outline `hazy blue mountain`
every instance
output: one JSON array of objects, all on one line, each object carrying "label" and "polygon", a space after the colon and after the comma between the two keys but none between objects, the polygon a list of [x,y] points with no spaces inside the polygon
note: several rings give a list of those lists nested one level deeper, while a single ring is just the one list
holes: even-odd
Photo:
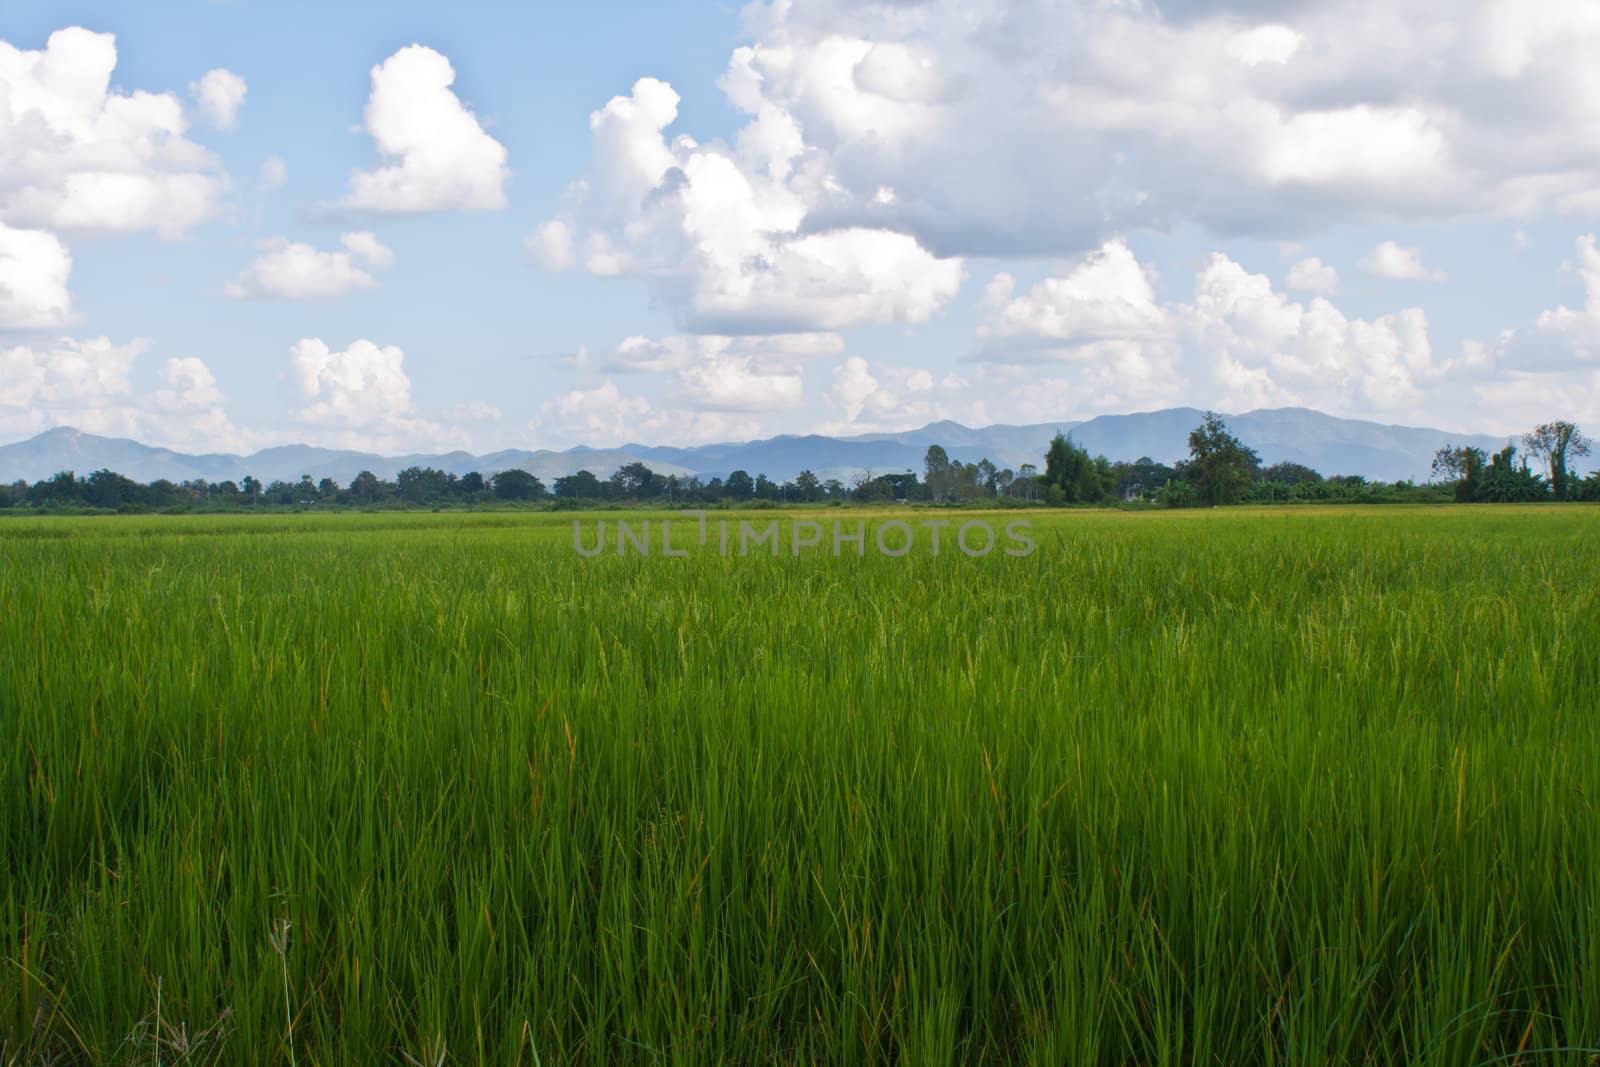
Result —
[{"label": "hazy blue mountain", "polygon": [[1056,432],[1070,433],[1077,424],[1065,422],[1023,426],[998,425],[975,429],[945,420],[911,431],[838,437],[785,435],[741,444],[718,444],[688,448],[625,445],[622,450],[645,457],[646,463],[671,462],[697,471],[706,476],[722,476],[739,469],[752,474],[765,473],[775,480],[787,480],[807,468],[822,478],[848,477],[861,472],[896,473],[909,469],[921,474],[927,449],[934,444],[944,447],[950,459],[972,464],[987,457],[1001,467],[1015,467],[1031,462],[1042,467],[1042,455]]},{"label": "hazy blue mountain", "polygon": [[[928,445],[941,444],[952,459],[972,463],[986,457],[1001,467],[1015,469],[1030,462],[1042,467],[1042,456],[1056,432],[1063,432],[1092,453],[1127,462],[1146,456],[1169,464],[1188,455],[1187,436],[1204,415],[1199,409],[1177,408],[1137,414],[1101,416],[1087,421],[969,428],[953,422],[939,422],[910,432],[837,438],[787,436],[739,444],[721,444],[689,448],[654,448],[630,443],[624,450],[645,457],[646,462],[669,461],[705,474],[723,475],[738,468],[784,481],[807,467],[820,476],[848,478],[864,469],[884,473],[908,469],[920,472]],[[1231,429],[1269,464],[1290,459],[1327,474],[1359,474],[1373,480],[1427,480],[1433,454],[1446,443],[1497,450],[1508,441],[1504,438],[1388,425],[1334,417],[1306,409],[1269,409],[1226,417]]]},{"label": "hazy blue mountain", "polygon": [[[145,483],[164,478],[175,482],[200,478],[210,481],[239,480],[249,474],[264,482],[297,480],[304,474],[316,480],[329,476],[344,486],[364,469],[391,481],[399,471],[411,466],[429,466],[459,474],[475,470],[487,475],[509,469],[524,469],[547,482],[585,468],[605,478],[618,467],[640,458],[620,450],[592,450],[581,453],[509,450],[478,457],[465,452],[387,457],[367,453],[299,445],[272,447],[247,456],[224,454],[188,455],[123,439],[107,438],[59,427],[22,442],[0,447],[0,482],[37,481],[62,470],[73,470],[82,477],[104,467]],[[672,464],[652,462],[650,466],[664,474],[688,475],[690,471]]]},{"label": "hazy blue mountain", "polygon": [[[605,450],[580,447],[563,452],[506,450],[482,456],[461,452],[390,457],[298,445],[275,447],[247,456],[223,454],[190,455],[61,428],[0,449],[0,482],[35,481],[67,468],[84,475],[103,466],[138,480],[238,480],[248,473],[263,481],[331,477],[345,485],[363,469],[390,480],[406,466],[429,466],[457,473],[526,469],[547,482],[585,468],[604,478],[619,466],[639,459],[661,474],[723,476],[738,469],[783,481],[808,468],[820,476],[846,479],[860,472],[921,471],[928,446],[939,443],[955,461],[974,462],[984,458],[1014,470],[1027,463],[1039,464],[1052,436],[1063,431],[1088,450],[1120,461],[1147,456],[1169,464],[1187,455],[1187,436],[1203,415],[1198,409],[1179,408],[1135,414],[1102,416],[1085,421],[970,428],[948,421],[908,431],[839,437],[787,435],[755,441],[687,447],[631,445]],[[1446,443],[1498,450],[1508,439],[1339,418],[1306,409],[1288,408],[1255,411],[1226,417],[1232,430],[1268,463],[1287,460],[1305,464],[1325,474],[1359,474],[1375,480],[1426,480],[1433,454]]]}]

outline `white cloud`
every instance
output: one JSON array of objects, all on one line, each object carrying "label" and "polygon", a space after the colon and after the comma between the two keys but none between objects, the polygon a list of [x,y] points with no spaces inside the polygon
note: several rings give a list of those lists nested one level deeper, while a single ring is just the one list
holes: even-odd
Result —
[{"label": "white cloud", "polygon": [[1571,308],[1564,304],[1542,312],[1530,326],[1506,334],[1497,345],[1496,359],[1502,365],[1520,372],[1567,371],[1579,366],[1600,366],[1600,248],[1593,233],[1579,238],[1576,243],[1577,259],[1567,266],[1582,282],[1585,298],[1582,308]]},{"label": "white cloud", "polygon": [[350,343],[345,350],[335,351],[319,338],[306,338],[291,347],[291,373],[305,404],[295,415],[321,440],[347,447],[381,451],[388,450],[413,451],[426,447],[459,447],[467,441],[462,432],[422,417],[414,407],[403,351],[395,346],[380,346],[363,338]]},{"label": "white cloud", "polygon": [[[630,275],[649,277],[694,332],[749,334],[836,330],[867,323],[924,323],[956,294],[965,275],[960,259],[935,257],[909,235],[867,225],[808,227],[808,205],[829,178],[798,157],[797,131],[787,126],[749,126],[735,150],[678,136],[669,143],[662,132],[677,119],[678,94],[667,84],[647,77],[591,115],[594,167],[591,177],[571,189],[572,208],[541,226],[528,240],[529,251],[547,267],[581,264],[590,273],[603,276]],[[896,59],[878,77],[912,77]],[[746,90],[731,88],[736,100]]]},{"label": "white cloud", "polygon": [[761,434],[765,428],[761,420],[745,413],[657,406],[644,396],[625,394],[610,377],[590,389],[573,389],[544,404],[530,426],[537,438],[548,447],[564,447],[580,443],[597,447],[615,447],[627,443],[666,440],[691,444],[750,439]]},{"label": "white cloud", "polygon": [[33,434],[55,426],[69,426],[92,433],[133,438],[148,444],[174,448],[237,449],[253,438],[238,431],[221,406],[222,396],[208,366],[199,359],[168,359],[162,374],[167,387],[142,398],[134,393],[132,382],[133,365],[150,347],[144,339],[116,345],[104,336],[85,340],[61,338],[47,345],[0,348],[0,432],[11,437]]},{"label": "white cloud", "polygon": [[1291,266],[1285,281],[1286,288],[1295,291],[1312,293],[1322,295],[1335,295],[1339,287],[1339,279],[1337,271],[1317,257],[1309,257],[1298,261]]},{"label": "white cloud", "polygon": [[[1336,413],[1365,413],[1414,407],[1420,398],[1420,387],[1439,379],[1447,368],[1434,361],[1425,313],[1416,307],[1369,321],[1349,318],[1324,297],[1302,305],[1274,291],[1267,277],[1248,273],[1241,265],[1216,253],[1197,279],[1195,302],[1183,309],[1185,338],[1192,352],[1212,354],[1211,383],[1192,383],[1234,409],[1263,406],[1310,406]],[[1204,371],[1203,357],[1196,356],[1190,365]]]},{"label": "white cloud", "polygon": [[182,358],[168,358],[163,369],[163,378],[169,388],[155,393],[157,405],[174,410],[208,407],[219,404],[223,399],[213,374],[205,361],[192,357]]},{"label": "white cloud", "polygon": [[764,372],[756,368],[748,357],[718,356],[683,371],[681,377],[685,395],[699,408],[744,411],[794,408],[800,406],[802,394],[802,378],[797,374]]},{"label": "white cloud", "polygon": [[1072,413],[1103,412],[1180,402],[1236,410],[1263,406],[1306,405],[1337,413],[1369,413],[1417,404],[1422,388],[1442,380],[1456,365],[1434,360],[1426,315],[1417,308],[1370,320],[1352,319],[1322,296],[1302,304],[1276,291],[1266,276],[1252,273],[1224,255],[1215,253],[1197,276],[1191,303],[1158,303],[1142,267],[1120,242],[1114,242],[1018,296],[1008,284],[992,285],[988,315],[980,330],[979,360],[1013,365],[1045,360],[1061,366],[1066,373],[1054,386]]},{"label": "white cloud", "polygon": [[393,264],[394,254],[372,232],[345,233],[341,238],[343,251],[324,251],[279,237],[262,242],[263,251],[238,280],[225,288],[227,295],[237,298],[271,298],[302,301],[336,298],[355,290],[375,287],[377,281],[365,268],[386,269]]},{"label": "white cloud", "polygon": [[525,241],[525,247],[536,263],[548,270],[567,270],[576,265],[576,258],[573,246],[573,228],[568,222],[553,218],[541,224]]},{"label": "white cloud", "polygon": [[376,269],[388,269],[394,264],[394,252],[385,245],[371,231],[359,231],[341,235],[341,242],[356,259]]},{"label": "white cloud", "polygon": [[204,117],[211,125],[220,130],[231,130],[235,125],[238,112],[244,102],[247,92],[247,86],[244,78],[224,68],[216,68],[207,72],[197,81],[190,84],[189,91]]},{"label": "white cloud", "polygon": [[344,207],[377,214],[415,214],[432,212],[499,210],[505,206],[504,184],[509,178],[506,149],[485,131],[477,118],[450,89],[456,74],[446,57],[426,46],[412,45],[398,51],[371,71],[372,90],[365,114],[367,130],[387,164],[375,170],[354,172]]},{"label": "white cloud", "polygon": [[1413,247],[1402,246],[1393,241],[1384,241],[1374,248],[1360,263],[1362,270],[1375,277],[1393,280],[1440,282],[1446,279],[1443,272],[1428,268],[1423,264],[1420,250]]},{"label": "white cloud", "polygon": [[[624,339],[615,352],[598,358],[598,369],[607,374],[664,374],[666,398],[671,405],[689,410],[747,412],[798,409],[803,399],[802,363],[843,352],[843,338],[831,333],[743,337],[711,335],[676,335],[657,340],[637,336]],[[594,355],[585,351],[583,364],[596,361]]]},{"label": "white cloud", "polygon": [[0,353],[0,363],[6,372],[0,375],[0,404],[12,407],[35,407],[51,409],[75,409],[100,407],[121,399],[131,392],[131,370],[134,362],[149,346],[142,340],[114,346],[106,336],[85,341],[63,338],[46,347],[17,346]]},{"label": "white cloud", "polygon": [[985,396],[987,382],[977,383],[952,373],[936,379],[930,370],[885,364],[873,365],[863,358],[852,356],[834,367],[827,399],[842,416],[819,427],[817,432],[840,435],[898,431],[948,419],[979,426],[993,423]]},{"label": "white cloud", "polygon": [[280,157],[274,155],[266,158],[261,165],[258,182],[261,189],[269,191],[281,188],[287,180],[287,167],[285,163]]},{"label": "white cloud", "polygon": [[1227,54],[1250,68],[1265,64],[1286,65],[1301,46],[1304,40],[1301,34],[1287,26],[1279,24],[1268,24],[1235,34],[1227,43]]},{"label": "white cloud", "polygon": [[1108,340],[1154,340],[1168,337],[1173,330],[1166,312],[1157,304],[1149,273],[1123,241],[1116,238],[1068,268],[1064,274],[1046,278],[1020,296],[1011,296],[1014,282],[1004,273],[991,282],[985,296],[993,311],[980,330],[980,338],[987,339],[989,351],[1042,348],[1061,353]]},{"label": "white cloud", "polygon": [[880,382],[871,374],[868,362],[860,357],[851,357],[834,369],[833,384],[828,397],[844,410],[846,423],[854,423],[859,417],[868,400],[880,391]]},{"label": "white cloud", "polygon": [[0,220],[0,329],[30,330],[59,327],[70,319],[71,299],[67,285],[73,261],[65,245],[54,235],[46,231],[13,229]]},{"label": "white cloud", "polygon": [[172,93],[110,91],[111,77],[118,60],[114,37],[74,27],[52,33],[44,50],[27,52],[0,40],[0,218],[13,225],[112,232],[153,231],[174,238],[215,213],[227,179],[214,155],[186,138],[187,125],[180,101]]},{"label": "white cloud", "polygon": [[[746,42],[734,51],[719,86],[746,120],[729,146],[655,136],[676,119],[676,93],[648,77],[594,114],[595,165],[570,216],[589,236],[574,244],[573,257],[594,273],[666,274],[680,282],[679,305],[698,313],[701,278],[738,277],[737,265],[777,262],[750,234],[790,235],[862,228],[905,235],[937,260],[984,254],[1076,254],[1120,233],[1192,223],[1226,234],[1289,235],[1340,223],[1593,211],[1600,197],[1600,98],[1591,71],[1600,25],[1592,3],[1463,0],[1441,32],[1434,0],[1309,0],[1300,3],[1020,2],[975,8],[958,0],[865,4],[836,0],[767,0],[745,9]],[[691,270],[671,271],[685,256],[704,257]],[[712,283],[704,291],[744,293]]]}]

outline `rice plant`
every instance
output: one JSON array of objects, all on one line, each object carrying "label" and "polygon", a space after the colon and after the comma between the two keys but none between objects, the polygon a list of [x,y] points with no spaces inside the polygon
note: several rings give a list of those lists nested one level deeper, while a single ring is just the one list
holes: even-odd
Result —
[{"label": "rice plant", "polygon": [[[687,557],[575,553],[570,516],[418,514],[6,520],[0,535],[0,1063],[967,1064],[1593,1064],[1600,1050],[1600,522],[1590,510],[1549,507],[1032,514],[1034,554],[723,553],[686,536]],[[850,522],[926,517],[845,511]]]}]

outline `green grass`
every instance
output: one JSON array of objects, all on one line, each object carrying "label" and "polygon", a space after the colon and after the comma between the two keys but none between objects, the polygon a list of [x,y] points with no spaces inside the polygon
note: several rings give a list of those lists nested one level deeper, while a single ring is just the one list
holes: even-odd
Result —
[{"label": "green grass", "polygon": [[0,524],[0,1063],[457,1064],[1592,1064],[1600,1041],[1600,514],[1551,507],[1035,514],[1035,556],[786,557],[577,558],[568,514],[23,519]]}]

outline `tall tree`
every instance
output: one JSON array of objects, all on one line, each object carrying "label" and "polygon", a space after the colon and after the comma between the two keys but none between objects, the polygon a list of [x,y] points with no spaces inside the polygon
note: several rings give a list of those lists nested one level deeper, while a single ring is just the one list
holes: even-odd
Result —
[{"label": "tall tree", "polygon": [[979,461],[976,472],[977,478],[989,497],[996,495],[998,490],[997,480],[998,470],[994,464],[986,457]]},{"label": "tall tree", "polygon": [[1436,453],[1432,463],[1432,476],[1436,481],[1453,483],[1457,502],[1469,503],[1478,499],[1482,477],[1487,461],[1485,454],[1481,449],[1474,447],[1457,447],[1447,444]]},{"label": "tall tree", "polygon": [[1534,431],[1523,436],[1524,447],[1545,465],[1552,494],[1558,500],[1566,500],[1571,494],[1572,480],[1570,476],[1569,459],[1589,455],[1592,449],[1592,441],[1584,436],[1576,425],[1563,419],[1539,425]]},{"label": "tall tree", "polygon": [[819,500],[821,493],[821,484],[817,476],[811,470],[807,469],[802,471],[795,477],[794,484],[802,500],[809,502]]},{"label": "tall tree", "polygon": [[1221,415],[1207,411],[1201,424],[1189,434],[1190,461],[1187,470],[1187,478],[1203,501],[1215,505],[1235,503],[1246,498],[1259,463],[1259,455],[1232,435]]},{"label": "tall tree", "polygon": [[937,443],[929,447],[925,455],[925,473],[924,478],[930,500],[936,502],[949,496],[953,487],[951,475],[951,464],[946,450]]},{"label": "tall tree", "polygon": [[755,484],[749,473],[743,470],[736,470],[731,472],[725,484],[725,490],[728,495],[742,501],[748,499],[754,494]]}]

